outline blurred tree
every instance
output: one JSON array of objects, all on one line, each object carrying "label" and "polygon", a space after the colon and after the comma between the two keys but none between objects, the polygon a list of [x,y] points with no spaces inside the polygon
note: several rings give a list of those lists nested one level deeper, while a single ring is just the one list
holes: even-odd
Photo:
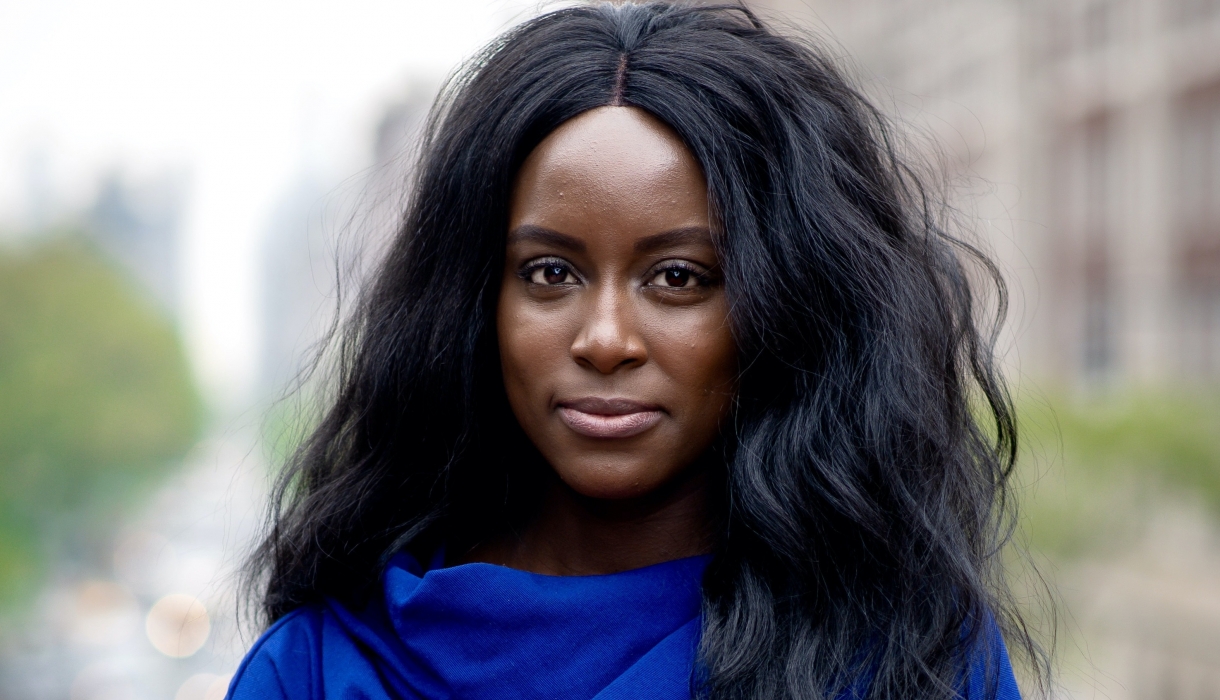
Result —
[{"label": "blurred tree", "polygon": [[1203,391],[1166,387],[1154,392],[1127,392],[1093,400],[1024,397],[1019,407],[1022,450],[1020,483],[1030,488],[1021,501],[1025,525],[1032,546],[1041,553],[1066,559],[1100,553],[1132,541],[1161,498],[1188,498],[1205,507],[1220,523],[1220,396],[1205,386]]},{"label": "blurred tree", "polygon": [[33,247],[0,250],[0,608],[7,608],[33,591],[49,557],[66,554],[87,559],[87,550],[107,538],[116,514],[137,493],[181,460],[197,437],[202,417],[201,406],[174,325],[79,236],[60,235]]}]

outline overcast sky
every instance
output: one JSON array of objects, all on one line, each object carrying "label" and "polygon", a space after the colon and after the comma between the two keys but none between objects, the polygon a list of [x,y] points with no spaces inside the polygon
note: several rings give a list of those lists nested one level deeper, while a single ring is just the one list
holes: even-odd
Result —
[{"label": "overcast sky", "polygon": [[222,403],[239,402],[254,380],[258,353],[257,252],[272,208],[309,160],[337,170],[360,168],[377,118],[412,78],[438,79],[501,30],[539,10],[538,0],[196,0],[0,0],[0,225],[17,226],[30,223],[32,182],[46,189],[62,207],[84,206],[93,196],[99,174],[116,169],[138,176],[180,170],[190,183],[184,224],[182,318],[190,352],[209,396]]}]

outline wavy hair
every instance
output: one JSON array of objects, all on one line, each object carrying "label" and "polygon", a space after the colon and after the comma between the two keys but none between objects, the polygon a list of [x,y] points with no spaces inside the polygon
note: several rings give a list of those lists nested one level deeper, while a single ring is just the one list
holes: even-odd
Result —
[{"label": "wavy hair", "polygon": [[716,547],[703,583],[703,631],[692,689],[698,698],[835,698],[865,677],[868,698],[950,698],[959,693],[966,661],[994,623],[1017,651],[1042,659],[1008,593],[999,554],[1013,523],[1008,484],[1016,453],[1014,411],[993,355],[998,317],[992,324],[976,284],[987,283],[1003,317],[1004,284],[987,256],[947,233],[941,201],[900,155],[893,128],[820,49],[772,31],[741,6],[700,7],[658,3],[585,6],[554,11],[524,23],[497,39],[449,82],[433,109],[400,230],[338,339],[338,374],[326,413],[287,465],[273,499],[270,530],[246,569],[267,621],[328,596],[355,603],[371,595],[388,555],[403,549],[423,555],[440,544],[462,550],[519,524],[536,505],[542,459],[519,428],[504,397],[494,322],[511,190],[518,167],[537,144],[562,123],[593,108],[615,103],[645,109],[678,133],[704,170],[741,368],[738,397],[722,436]]}]

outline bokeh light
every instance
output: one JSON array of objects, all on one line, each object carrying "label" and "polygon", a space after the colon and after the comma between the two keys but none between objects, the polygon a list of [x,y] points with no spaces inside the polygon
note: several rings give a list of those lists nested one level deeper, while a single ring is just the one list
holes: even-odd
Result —
[{"label": "bokeh light", "polygon": [[194,597],[186,594],[170,594],[157,601],[147,614],[145,628],[149,640],[156,649],[167,656],[175,658],[189,657],[201,649],[209,636],[211,627],[208,612],[204,604]]},{"label": "bokeh light", "polygon": [[127,589],[116,583],[98,580],[85,582],[79,586],[74,597],[74,607],[71,618],[71,639],[81,645],[98,647],[122,644],[139,630],[140,612],[137,600]]}]

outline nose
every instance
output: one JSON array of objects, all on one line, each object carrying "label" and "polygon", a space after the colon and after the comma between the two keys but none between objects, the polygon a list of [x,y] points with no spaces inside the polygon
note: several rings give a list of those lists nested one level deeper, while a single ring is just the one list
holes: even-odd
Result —
[{"label": "nose", "polygon": [[570,354],[577,364],[604,374],[610,374],[620,369],[640,366],[647,361],[647,353],[644,341],[635,324],[628,292],[616,290],[609,284],[592,295],[590,307],[582,327],[571,345]]}]

